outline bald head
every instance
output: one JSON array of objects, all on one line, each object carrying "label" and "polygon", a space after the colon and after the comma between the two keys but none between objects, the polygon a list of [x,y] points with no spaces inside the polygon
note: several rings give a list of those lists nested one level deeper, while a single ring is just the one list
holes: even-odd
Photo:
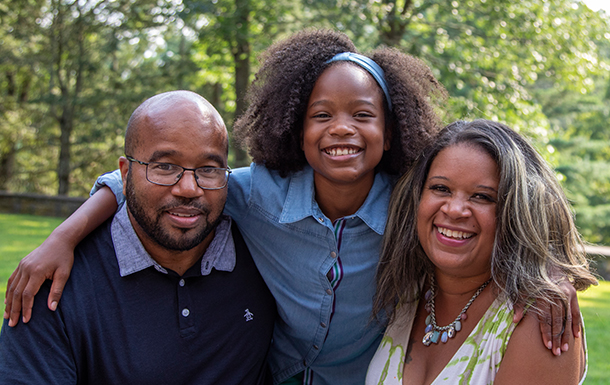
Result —
[{"label": "bald head", "polygon": [[[224,135],[226,152],[228,154],[228,135],[222,118],[215,108],[205,99],[194,92],[180,90],[161,93],[146,100],[134,111],[129,120],[125,136],[125,153],[129,155],[135,153],[142,144],[142,139],[154,135],[157,131],[174,127],[194,119],[198,120],[197,124],[204,130],[214,126],[220,135]],[[184,111],[187,113],[178,113]]]}]

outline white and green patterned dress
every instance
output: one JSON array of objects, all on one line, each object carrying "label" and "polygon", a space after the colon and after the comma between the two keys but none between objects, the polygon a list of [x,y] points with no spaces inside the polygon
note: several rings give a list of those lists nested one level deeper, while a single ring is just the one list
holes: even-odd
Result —
[{"label": "white and green patterned dress", "polygon": [[[432,384],[468,384],[473,385],[492,384],[504,354],[510,338],[516,326],[512,321],[513,315],[512,306],[507,303],[496,299],[488,309],[475,328]],[[369,366],[366,379],[366,385],[402,385],[405,354],[417,306],[417,303],[405,310],[386,331],[381,343]]]}]

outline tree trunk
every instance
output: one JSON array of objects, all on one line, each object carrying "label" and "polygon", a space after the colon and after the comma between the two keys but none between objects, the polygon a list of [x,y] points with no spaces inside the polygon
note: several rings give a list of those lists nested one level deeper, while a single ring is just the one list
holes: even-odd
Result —
[{"label": "tree trunk", "polygon": [[[236,100],[235,119],[246,110],[245,96],[249,82],[250,68],[249,22],[250,0],[235,0],[236,8],[236,32],[233,52],[235,67],[235,86]],[[248,159],[246,152],[232,140],[232,145],[234,156],[234,166],[238,167],[247,165]]]},{"label": "tree trunk", "polygon": [[14,168],[14,163],[16,151],[14,143],[11,142],[9,150],[0,154],[0,190],[7,190],[8,183],[12,176]]},{"label": "tree trunk", "polygon": [[382,44],[392,47],[399,47],[403,36],[410,21],[406,16],[410,11],[410,9],[413,5],[413,0],[405,0],[402,9],[399,9],[398,1],[392,0],[387,0],[383,2],[388,11],[379,24],[380,38]]},{"label": "tree trunk", "polygon": [[73,123],[72,114],[67,111],[68,107],[64,105],[64,109],[59,123],[61,132],[60,137],[60,151],[57,172],[59,185],[58,190],[58,195],[68,195],[69,189],[70,163],[70,148],[71,144],[70,139],[73,127]]}]

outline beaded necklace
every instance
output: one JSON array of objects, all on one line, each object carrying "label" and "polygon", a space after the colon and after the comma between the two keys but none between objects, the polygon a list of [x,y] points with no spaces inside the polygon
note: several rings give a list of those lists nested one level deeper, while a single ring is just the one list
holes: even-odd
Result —
[{"label": "beaded necklace", "polygon": [[429,314],[425,321],[426,327],[424,336],[422,342],[425,346],[429,346],[432,343],[438,343],[440,335],[441,342],[446,343],[449,338],[453,338],[457,332],[461,330],[461,323],[466,317],[465,313],[474,301],[491,281],[491,278],[481,285],[461,311],[452,323],[446,326],[440,327],[436,324],[435,305],[435,294],[436,284],[435,286],[434,276],[430,275],[430,288],[425,295],[426,302],[425,309]]}]

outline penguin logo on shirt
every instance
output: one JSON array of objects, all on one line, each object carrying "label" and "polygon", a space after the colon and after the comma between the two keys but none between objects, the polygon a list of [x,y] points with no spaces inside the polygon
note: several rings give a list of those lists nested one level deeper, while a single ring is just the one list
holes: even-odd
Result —
[{"label": "penguin logo on shirt", "polygon": [[254,314],[249,311],[249,309],[245,309],[245,313],[244,316],[246,320],[246,322],[253,320],[253,318]]}]

